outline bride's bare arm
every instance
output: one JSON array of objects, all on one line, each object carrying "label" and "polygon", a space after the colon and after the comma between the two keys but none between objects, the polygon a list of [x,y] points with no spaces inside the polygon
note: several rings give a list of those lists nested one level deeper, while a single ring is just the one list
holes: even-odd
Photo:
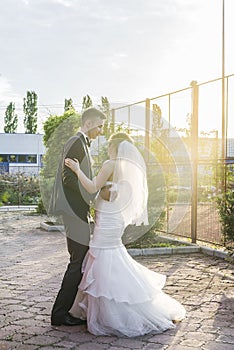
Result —
[{"label": "bride's bare arm", "polygon": [[106,182],[110,177],[113,172],[114,168],[114,164],[113,161],[107,161],[103,163],[102,167],[96,177],[92,180],[89,179],[83,172],[80,168],[79,163],[77,160],[73,160],[69,158],[65,158],[65,165],[67,166],[76,174],[84,188],[90,193],[94,193],[101,189]]}]

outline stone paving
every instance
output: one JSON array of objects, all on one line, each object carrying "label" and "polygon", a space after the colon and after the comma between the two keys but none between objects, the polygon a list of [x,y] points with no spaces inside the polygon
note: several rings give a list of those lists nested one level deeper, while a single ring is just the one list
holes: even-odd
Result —
[{"label": "stone paving", "polygon": [[68,261],[64,237],[62,233],[43,231],[38,227],[43,218],[39,216],[18,213],[13,216],[9,213],[0,213],[0,240],[1,246],[0,259],[0,350],[16,349],[21,350],[35,350],[39,349],[48,350],[58,349],[87,350],[129,350],[134,349],[155,350],[229,350],[234,349],[234,307],[233,303],[234,287],[234,276],[233,265],[221,259],[198,254],[163,255],[143,257],[137,257],[136,260],[153,270],[163,273],[167,275],[166,292],[181,302],[186,307],[187,313],[186,319],[173,329],[158,335],[152,334],[136,338],[98,337],[88,333],[85,326],[69,327],[51,327],[50,322],[50,311]]}]

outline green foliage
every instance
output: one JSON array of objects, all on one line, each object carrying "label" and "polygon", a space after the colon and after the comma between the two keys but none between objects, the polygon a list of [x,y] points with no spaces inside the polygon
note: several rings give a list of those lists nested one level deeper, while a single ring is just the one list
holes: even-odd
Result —
[{"label": "green foliage", "polygon": [[18,117],[16,113],[15,112],[15,103],[11,102],[10,103],[7,107],[5,112],[5,116],[4,121],[5,122],[4,131],[6,133],[15,133],[17,128],[18,122]]},{"label": "green foliage", "polygon": [[37,204],[37,208],[36,209],[37,213],[42,214],[47,214],[46,210],[43,203],[42,198],[40,197]]},{"label": "green foliage", "polygon": [[72,99],[71,98],[69,99],[65,99],[64,108],[64,112],[71,111],[75,112],[75,108],[74,108]]},{"label": "green foliage", "polygon": [[[50,116],[44,124],[44,142],[46,146],[46,152],[43,158],[43,167],[40,174],[40,187],[42,200],[44,208],[47,209],[48,207],[54,182],[55,177],[60,160],[64,144],[70,137],[76,134],[80,125],[80,116],[73,111],[69,110],[60,116]],[[38,211],[43,209],[38,207]]]},{"label": "green foliage", "polygon": [[233,170],[229,171],[227,176],[228,180],[227,185],[227,190],[219,196],[217,198],[218,209],[221,223],[222,223],[222,230],[225,242],[229,245],[229,242],[234,242],[234,174]]},{"label": "green foliage", "polygon": [[40,196],[39,181],[38,177],[30,176],[20,173],[12,175],[6,174],[0,175],[0,202],[5,205],[22,205],[37,204],[38,199]]},{"label": "green foliage", "polygon": [[82,110],[84,110],[92,106],[93,104],[92,100],[89,95],[87,95],[83,97],[82,106]]},{"label": "green foliage", "polygon": [[[46,147],[48,147],[48,142],[54,132],[59,126],[61,124],[71,117],[75,116],[76,118],[78,117],[76,125],[77,125],[77,129],[80,125],[80,117],[73,111],[75,110],[69,110],[64,113],[64,114],[59,116],[57,115],[53,115],[49,116],[47,120],[44,122],[43,126],[44,132],[43,141]],[[71,136],[69,130],[69,137]],[[69,124],[70,126],[70,121]]]},{"label": "green foliage", "polygon": [[101,96],[101,104],[100,108],[107,116],[108,118],[110,110],[110,105],[109,101],[107,97]]},{"label": "green foliage", "polygon": [[120,122],[122,123],[119,123],[115,125],[115,129],[114,131],[115,133],[120,132],[125,132],[130,134],[130,130],[131,131],[128,127],[124,122]]},{"label": "green foliage", "polygon": [[149,163],[147,171],[147,179],[149,196],[148,199],[148,214],[149,226],[138,226],[130,225],[125,231],[123,238],[124,243],[126,244],[128,248],[139,248],[152,246],[155,242],[155,238],[157,234],[157,232],[163,228],[165,224],[165,215],[166,217],[165,206],[166,197],[165,190],[165,180],[161,168],[157,164],[153,163]]},{"label": "green foliage", "polygon": [[8,191],[4,191],[2,195],[1,196],[1,202],[5,204],[8,204],[10,197],[10,195]]},{"label": "green foliage", "polygon": [[156,138],[160,132],[161,132],[163,127],[162,114],[161,109],[157,104],[153,104],[153,108],[152,115],[153,113],[152,130],[152,136]]},{"label": "green foliage", "polygon": [[27,91],[27,96],[28,97],[24,98],[23,108],[25,116],[24,119],[25,133],[29,133],[34,134],[37,132],[37,109],[38,111],[37,104],[37,94],[33,91]]},{"label": "green foliage", "polygon": [[110,104],[108,98],[102,96],[101,99],[101,104],[99,107],[103,112],[106,116],[106,119],[104,125],[103,132],[106,138],[108,139],[113,131],[114,129],[114,128],[113,124],[111,120],[110,109]]},{"label": "green foliage", "polygon": [[[105,145],[101,146],[100,147],[98,153],[97,159],[96,160],[94,156],[93,159],[94,159],[96,164],[94,165],[94,169],[96,165],[97,170],[99,169],[101,164],[106,160],[108,159],[108,151],[106,143]],[[119,123],[121,124],[117,124],[115,132],[123,132],[130,133],[129,129],[128,128],[124,123]],[[105,124],[103,134],[107,140],[111,134],[111,126],[108,127],[110,128],[105,127]],[[99,105],[100,109],[102,108]],[[98,171],[94,172],[97,173],[97,172]]]},{"label": "green foliage", "polygon": [[80,125],[80,116],[72,111],[69,111],[60,116],[50,116],[44,124],[44,139],[43,139],[47,149],[45,154],[43,158],[43,167],[42,171],[43,175],[50,177],[55,175],[64,144],[70,137],[76,134]]},{"label": "green foliage", "polygon": [[[141,245],[143,246],[154,240],[156,233],[156,231],[162,229],[165,223],[165,217],[166,213],[164,208],[166,199],[165,196],[165,179],[160,165],[156,163],[154,159],[149,159],[153,162],[148,163],[147,177],[149,194],[148,203],[148,211],[149,223],[148,227],[142,226],[129,225],[125,231],[123,238],[124,243],[129,245],[127,247],[133,247]],[[108,157],[107,153],[107,149],[104,145],[99,151],[99,167],[97,166],[95,173],[100,166]],[[116,124],[116,132],[125,132],[130,133],[130,131],[124,123]],[[136,143],[136,145],[144,158],[144,151],[141,145]]]},{"label": "green foliage", "polygon": [[[127,227],[125,234],[124,232],[123,240],[126,245],[127,248],[145,248],[149,247],[160,246],[155,242],[157,235],[157,231],[161,230],[165,220],[165,211],[162,211],[152,227],[149,226],[147,231],[144,226],[134,226],[134,225]],[[138,238],[130,240],[131,234],[130,236],[129,232],[133,231],[132,237]],[[140,234],[142,230],[143,234]]]},{"label": "green foliage", "polygon": [[[76,134],[81,124],[81,116],[76,113],[72,105],[72,100],[65,100],[65,108],[66,110],[63,115],[57,116],[58,115],[53,115],[48,118],[44,124],[44,135],[43,140],[45,145],[47,149],[45,156],[44,154],[43,163],[44,167],[43,168],[40,175],[40,185],[43,204],[45,208],[48,208],[51,193],[53,186],[54,180],[60,159],[63,147],[66,141],[72,136]],[[89,95],[83,96],[82,110],[92,106],[92,101]],[[109,105],[108,99],[106,97],[102,97],[102,103],[103,107],[106,111]],[[107,158],[106,151],[103,150],[103,157]],[[101,158],[101,162],[105,160]],[[39,207],[38,210],[42,210]]]}]

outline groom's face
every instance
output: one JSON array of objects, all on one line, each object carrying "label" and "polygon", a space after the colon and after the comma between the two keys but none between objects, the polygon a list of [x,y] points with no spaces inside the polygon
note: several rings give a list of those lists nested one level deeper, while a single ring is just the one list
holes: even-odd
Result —
[{"label": "groom's face", "polygon": [[87,133],[89,138],[92,139],[96,139],[103,131],[104,120],[100,118],[96,118],[92,120],[88,120],[88,131]]}]

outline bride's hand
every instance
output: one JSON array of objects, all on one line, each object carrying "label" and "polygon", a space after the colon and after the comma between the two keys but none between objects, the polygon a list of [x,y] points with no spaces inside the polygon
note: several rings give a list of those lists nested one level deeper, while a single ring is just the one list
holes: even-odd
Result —
[{"label": "bride's hand", "polygon": [[79,162],[78,160],[74,158],[74,160],[69,158],[66,158],[65,161],[65,165],[71,169],[72,171],[78,175],[79,171],[80,171],[80,167]]}]

